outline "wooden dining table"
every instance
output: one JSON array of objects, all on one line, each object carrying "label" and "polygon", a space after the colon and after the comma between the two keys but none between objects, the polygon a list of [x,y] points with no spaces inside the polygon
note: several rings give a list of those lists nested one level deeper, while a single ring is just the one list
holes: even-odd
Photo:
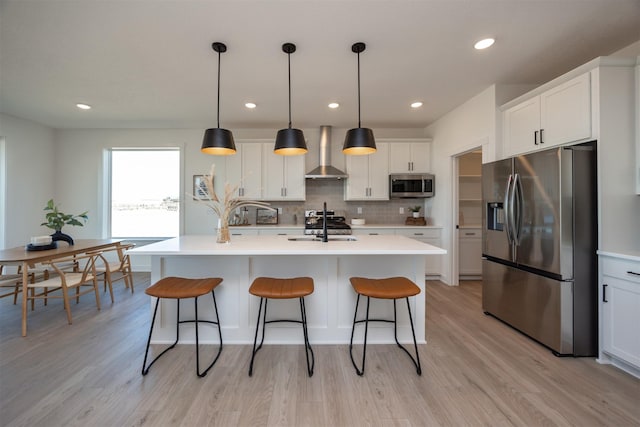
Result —
[{"label": "wooden dining table", "polygon": [[65,242],[57,241],[57,248],[45,250],[36,250],[28,251],[25,246],[0,250],[0,265],[14,265],[22,267],[22,336],[26,336],[27,332],[27,289],[29,274],[29,268],[33,268],[35,264],[73,256],[89,252],[102,250],[117,247],[121,244],[122,240],[118,239],[74,239],[74,245],[69,245]]}]

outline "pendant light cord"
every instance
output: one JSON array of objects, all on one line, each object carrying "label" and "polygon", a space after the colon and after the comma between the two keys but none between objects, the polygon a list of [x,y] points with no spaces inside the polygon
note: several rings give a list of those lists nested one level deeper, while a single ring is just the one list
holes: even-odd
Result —
[{"label": "pendant light cord", "polygon": [[292,126],[291,111],[291,76],[290,57],[290,53],[287,53],[288,59],[288,83],[289,93],[288,97],[289,109],[289,118],[288,127],[290,130]]},{"label": "pendant light cord", "polygon": [[217,90],[217,127],[220,128],[220,122],[219,118],[220,114],[220,72],[221,68],[220,67],[221,57],[221,53],[219,50],[218,55],[218,69]]},{"label": "pendant light cord", "polygon": [[361,109],[360,88],[360,52],[357,52],[357,59],[358,79],[358,128],[362,127],[361,126]]}]

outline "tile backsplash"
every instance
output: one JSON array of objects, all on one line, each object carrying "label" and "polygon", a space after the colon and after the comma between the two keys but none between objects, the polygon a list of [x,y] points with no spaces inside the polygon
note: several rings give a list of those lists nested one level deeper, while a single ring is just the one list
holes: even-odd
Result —
[{"label": "tile backsplash", "polygon": [[[321,210],[326,200],[328,210],[334,210],[336,214],[345,216],[348,222],[353,218],[364,218],[367,224],[383,224],[400,225],[405,223],[405,219],[412,214],[408,211],[409,206],[423,205],[421,216],[430,217],[430,212],[424,212],[425,199],[393,199],[386,201],[345,201],[343,186],[345,181],[329,179],[307,179],[306,184],[306,201],[302,202],[280,201],[269,202],[273,208],[281,208],[282,212],[279,216],[279,225],[304,225],[304,211],[312,209]],[[249,208],[250,223],[255,223],[255,208]],[[405,214],[398,213],[400,207],[404,208]],[[362,213],[358,215],[358,207],[362,208]]]}]

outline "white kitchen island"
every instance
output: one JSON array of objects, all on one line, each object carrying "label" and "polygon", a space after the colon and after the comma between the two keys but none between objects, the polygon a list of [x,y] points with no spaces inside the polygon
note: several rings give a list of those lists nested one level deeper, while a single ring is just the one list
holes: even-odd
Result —
[{"label": "white kitchen island", "polygon": [[[392,235],[332,236],[333,240],[326,242],[307,240],[310,236],[234,236],[229,244],[217,244],[213,235],[187,235],[133,249],[127,252],[132,256],[151,255],[151,282],[170,276],[197,278],[204,277],[222,277],[224,282],[215,290],[224,344],[248,344],[253,342],[259,299],[249,294],[248,289],[254,279],[261,276],[282,277],[308,276],[314,279],[315,288],[313,294],[305,298],[310,344],[342,344],[349,343],[356,298],[348,278],[355,276],[374,278],[404,276],[415,282],[423,290],[419,296],[410,299],[418,343],[425,343],[425,256],[446,254],[445,250],[404,236]],[[152,343],[171,343],[175,338],[175,324],[176,306],[174,300],[163,300],[160,305],[152,339]],[[267,328],[265,343],[273,344],[302,343],[302,332],[299,325],[276,323]],[[300,319],[298,300],[270,300],[268,320],[275,318]],[[368,343],[393,343],[393,329],[389,324],[370,324]],[[398,301],[398,335],[401,342],[412,342],[405,301]],[[393,304],[389,301],[371,299],[371,318],[393,318]],[[198,302],[199,319],[214,319],[211,296],[202,296]],[[200,324],[200,342],[218,343],[216,327]],[[193,324],[182,324],[180,334],[180,343],[195,343]],[[183,301],[180,306],[181,318],[193,318],[193,301]]]}]

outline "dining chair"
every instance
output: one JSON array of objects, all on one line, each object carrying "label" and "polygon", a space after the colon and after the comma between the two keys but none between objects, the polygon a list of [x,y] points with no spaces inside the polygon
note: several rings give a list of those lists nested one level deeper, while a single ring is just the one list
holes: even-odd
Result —
[{"label": "dining chair", "polygon": [[[101,251],[99,255],[100,261],[96,265],[97,279],[103,281],[103,285],[104,291],[109,288],[110,295],[112,303],[114,302],[113,289],[112,285],[114,281],[123,280],[126,288],[130,289],[133,294],[134,288],[130,258],[126,251],[134,247],[135,243],[125,243],[111,249]],[[117,259],[113,261],[114,255],[117,255]]]},{"label": "dining chair", "polygon": [[0,288],[4,289],[8,288],[12,290],[8,292],[0,294],[0,299],[9,296],[13,296],[13,304],[15,305],[17,302],[17,296],[20,291],[21,293],[22,274],[4,274],[3,268],[4,266],[0,265]]},{"label": "dining chair", "polygon": [[[72,317],[69,299],[70,295],[69,291],[75,289],[75,293],[71,296],[76,298],[76,303],[80,302],[78,297],[94,291],[96,302],[96,306],[100,311],[100,305],[99,292],[97,282],[96,259],[100,256],[100,252],[94,252],[68,258],[43,262],[43,264],[50,267],[52,273],[48,279],[40,281],[35,281],[27,285],[27,289],[44,289],[44,292],[36,293],[30,293],[27,297],[28,300],[42,299],[46,300],[52,298],[63,299],[64,307],[67,314],[68,323],[72,325]],[[69,261],[77,264],[77,269],[69,270],[65,268],[69,265]],[[60,290],[62,295],[51,294]]]}]

